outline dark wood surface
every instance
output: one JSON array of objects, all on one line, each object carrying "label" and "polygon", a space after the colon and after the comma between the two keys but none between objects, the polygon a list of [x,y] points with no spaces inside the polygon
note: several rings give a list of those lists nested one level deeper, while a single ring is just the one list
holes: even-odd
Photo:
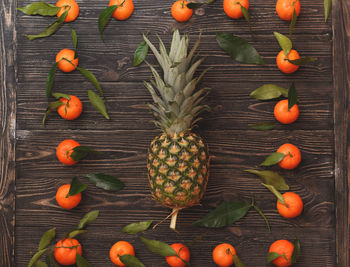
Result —
[{"label": "dark wood surface", "polygon": [[[31,17],[16,12],[14,7],[29,4],[25,0],[11,1],[1,0],[1,105],[0,113],[1,123],[0,234],[0,266],[26,266],[44,231],[55,226],[61,234],[73,228],[85,212],[99,208],[101,217],[88,227],[89,233],[79,239],[83,244],[85,256],[93,266],[112,266],[108,256],[109,249],[114,242],[124,239],[135,245],[137,256],[148,266],[167,266],[163,258],[149,253],[136,237],[122,234],[120,229],[128,223],[149,219],[161,221],[170,211],[152,200],[148,187],[146,173],[146,154],[149,143],[158,132],[150,121],[152,117],[145,106],[151,99],[141,81],[150,79],[150,70],[144,65],[132,67],[133,53],[144,31],[151,30],[151,39],[156,41],[156,32],[169,44],[174,27],[188,33],[194,42],[200,30],[204,30],[200,54],[207,57],[201,68],[213,67],[202,82],[213,89],[207,101],[214,111],[206,115],[196,131],[208,142],[212,156],[209,185],[201,205],[181,212],[178,219],[179,235],[170,230],[166,222],[153,231],[148,231],[145,236],[170,243],[181,242],[188,244],[199,235],[206,233],[203,239],[190,245],[193,266],[212,266],[211,251],[220,242],[232,243],[247,266],[263,266],[269,245],[276,239],[301,239],[302,255],[296,266],[349,266],[348,144],[349,94],[349,31],[350,3],[346,0],[334,2],[331,18],[325,24],[323,16],[323,1],[302,0],[302,13],[298,20],[292,40],[295,48],[303,55],[317,56],[318,61],[288,76],[279,72],[275,65],[275,57],[280,49],[272,34],[274,30],[287,34],[289,25],[278,18],[274,10],[274,1],[252,0],[250,10],[255,36],[253,41],[244,20],[232,21],[223,13],[221,0],[204,9],[198,10],[189,23],[179,24],[170,17],[170,1],[135,1],[135,12],[128,21],[120,22],[112,20],[105,31],[105,44],[99,38],[97,28],[97,16],[106,5],[105,1],[78,1],[81,9],[79,18],[71,24],[77,31],[79,40],[79,65],[95,73],[104,89],[111,121],[105,120],[89,105],[86,90],[92,87],[76,72],[65,74],[57,72],[55,90],[77,95],[84,103],[84,114],[76,121],[64,121],[54,114],[49,117],[46,128],[41,127],[41,119],[46,108],[45,79],[59,49],[72,47],[69,28],[65,26],[52,37],[30,42],[23,33],[36,33],[50,23],[51,18]],[[274,197],[259,184],[259,179],[241,170],[257,167],[263,158],[285,142],[294,143],[302,150],[303,163],[294,171],[281,171],[293,190],[302,196],[305,206],[304,214],[292,220],[283,219],[276,211]],[[300,101],[301,115],[297,122],[289,126],[279,125],[272,132],[251,131],[246,124],[273,120],[273,102],[261,102],[250,98],[248,93],[265,83],[274,83],[287,87],[294,80]],[[116,175],[127,184],[125,189],[117,193],[108,192],[89,186],[80,205],[72,211],[65,211],[57,206],[54,196],[59,186],[70,181],[75,175],[98,171]],[[256,212],[250,211],[247,216],[232,226],[224,229],[209,230],[192,227],[191,223],[225,200],[249,200],[253,195],[272,225],[272,234],[267,232],[264,222]],[[248,39],[258,50],[267,62],[266,66],[243,65],[232,60],[220,50],[215,41],[216,31],[230,32]],[[84,160],[73,167],[65,167],[56,160],[55,149],[60,141],[71,137],[83,144],[104,152],[101,156]],[[154,57],[150,54],[147,60],[155,65]]]}]

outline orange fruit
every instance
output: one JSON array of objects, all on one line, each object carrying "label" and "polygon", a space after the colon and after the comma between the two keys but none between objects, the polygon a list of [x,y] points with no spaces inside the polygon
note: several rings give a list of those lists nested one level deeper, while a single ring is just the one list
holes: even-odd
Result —
[{"label": "orange fruit", "polygon": [[69,100],[65,98],[60,98],[60,101],[65,104],[58,107],[57,111],[60,116],[64,119],[69,120],[73,120],[77,118],[81,115],[83,107],[82,103],[78,97],[71,95],[70,96],[70,100]]},{"label": "orange fruit", "polygon": [[245,7],[248,11],[249,5],[249,0],[224,0],[223,3],[223,7],[224,11],[230,18],[237,19],[243,17],[243,14],[241,10],[241,6]]},{"label": "orange fruit", "polygon": [[115,265],[123,267],[123,266],[127,266],[120,261],[119,256],[124,255],[130,255],[135,256],[135,253],[134,248],[129,242],[125,241],[117,241],[111,248],[109,254],[111,260]]},{"label": "orange fruit", "polygon": [[299,109],[297,104],[294,104],[288,111],[288,100],[286,99],[284,100],[282,100],[277,103],[274,108],[274,115],[277,121],[278,120],[280,123],[285,124],[290,124],[297,120],[297,119],[299,115]]},{"label": "orange fruit", "polygon": [[[279,267],[287,267],[292,265],[291,263],[291,259],[294,249],[294,245],[290,242],[287,240],[278,240],[271,244],[271,245],[269,249],[269,253],[272,252],[274,252],[280,254],[281,256],[272,261],[273,264]],[[287,261],[282,255],[284,254],[287,259]]]},{"label": "orange fruit", "polygon": [[66,72],[71,72],[71,71],[75,70],[78,65],[78,58],[74,58],[75,56],[75,51],[68,49],[62,49],[56,56],[56,62],[60,62],[58,63],[58,67],[61,71]]},{"label": "orange fruit", "polygon": [[285,217],[286,218],[294,218],[300,215],[303,209],[303,202],[299,195],[295,193],[291,192],[287,192],[283,194],[283,198],[285,203],[285,205],[277,201],[277,209],[281,216]]},{"label": "orange fruit", "polygon": [[171,8],[171,12],[172,16],[176,21],[181,22],[185,22],[189,20],[193,14],[193,10],[187,7],[188,1],[181,0],[177,0],[179,1],[174,2]]},{"label": "orange fruit", "polygon": [[179,256],[168,256],[167,255],[166,260],[169,266],[174,267],[185,267],[186,265],[185,261],[186,262],[189,262],[190,260],[190,252],[188,248],[184,245],[180,243],[175,243],[171,245],[171,246],[178,255]]},{"label": "orange fruit", "polygon": [[77,163],[77,161],[74,161],[70,156],[72,153],[74,148],[81,145],[79,143],[73,140],[69,139],[62,141],[58,146],[56,150],[56,155],[59,161],[65,165],[69,166],[73,165]]},{"label": "orange fruit", "polygon": [[80,193],[77,194],[72,196],[66,197],[70,189],[71,184],[67,184],[60,186],[56,194],[56,200],[60,207],[64,208],[65,209],[72,209],[77,206],[80,202],[82,197],[82,194]]},{"label": "orange fruit", "polygon": [[57,17],[60,17],[64,12],[68,10],[68,13],[64,21],[66,22],[70,22],[75,20],[78,17],[79,13],[79,7],[75,0],[59,0],[56,4],[57,7],[62,7],[58,13],[57,12]]},{"label": "orange fruit", "polygon": [[289,143],[285,143],[287,144],[284,144],[277,149],[277,152],[285,154],[286,156],[278,163],[281,168],[289,170],[293,169],[297,167],[301,161],[301,153],[299,149],[294,145]]},{"label": "orange fruit", "polygon": [[231,255],[236,255],[236,251],[234,247],[231,245],[227,243],[222,243],[215,247],[215,248],[212,255],[213,256],[213,260],[218,266],[223,267],[227,267],[231,266],[234,262],[233,256]]},{"label": "orange fruit", "polygon": [[57,242],[54,252],[54,256],[57,262],[62,265],[72,265],[76,263],[76,255],[78,252],[81,256],[82,254],[82,247],[80,243],[75,239],[74,238],[70,238],[70,239],[66,238]]},{"label": "orange fruit", "polygon": [[298,0],[278,0],[276,4],[276,11],[279,17],[284,20],[289,21],[291,21],[293,16],[293,12],[295,8],[296,14],[298,17],[299,15],[301,10],[300,1]]},{"label": "orange fruit", "polygon": [[134,10],[134,5],[132,0],[125,0],[124,4],[123,1],[124,0],[110,0],[109,5],[107,6],[115,5],[119,5],[112,15],[115,19],[120,20],[125,20],[129,18],[132,14]]},{"label": "orange fruit", "polygon": [[288,59],[291,60],[301,59],[297,51],[293,49],[288,53],[287,57],[284,53],[283,50],[279,52],[279,53],[276,58],[277,68],[278,66],[279,70],[283,72],[283,73],[290,74],[294,72],[299,69],[299,66],[293,64],[288,61]]}]

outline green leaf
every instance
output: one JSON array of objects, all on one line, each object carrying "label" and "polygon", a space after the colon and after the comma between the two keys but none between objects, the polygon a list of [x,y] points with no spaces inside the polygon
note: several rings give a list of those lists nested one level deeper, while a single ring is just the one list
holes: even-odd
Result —
[{"label": "green leaf", "polygon": [[73,151],[70,156],[74,161],[79,161],[86,157],[91,153],[101,154],[101,152],[88,148],[90,147],[82,146],[77,146],[72,149]]},{"label": "green leaf", "polygon": [[148,53],[149,48],[148,44],[144,41],[142,42],[141,42],[137,48],[134,53],[134,60],[133,65],[136,66],[140,65],[145,59]]},{"label": "green leaf", "polygon": [[120,261],[125,265],[129,267],[145,267],[145,266],[139,259],[134,256],[126,254],[119,256]]},{"label": "green leaf", "polygon": [[273,99],[278,98],[282,95],[286,97],[288,96],[288,90],[282,87],[272,84],[265,84],[263,85],[252,92],[250,93],[250,97],[260,100],[269,100]]},{"label": "green leaf", "polygon": [[327,21],[330,14],[330,12],[332,5],[332,0],[324,0],[324,10],[325,22]]},{"label": "green leaf", "polygon": [[289,190],[289,186],[286,183],[283,177],[281,176],[276,172],[268,170],[261,171],[249,169],[244,171],[258,175],[263,181],[265,184],[272,185],[278,190],[282,190],[285,191]]},{"label": "green leaf", "polygon": [[99,83],[97,79],[94,74],[87,70],[82,68],[78,67],[77,68],[84,77],[98,90],[101,96],[104,96],[103,92]]},{"label": "green leaf", "polygon": [[126,226],[122,229],[122,232],[130,234],[137,234],[139,232],[147,230],[149,228],[153,221],[151,220],[149,221],[143,221],[135,223],[132,223]]},{"label": "green leaf", "polygon": [[248,9],[247,9],[242,5],[240,3],[241,7],[241,12],[242,12],[244,17],[248,24],[250,32],[252,33],[251,25],[250,20]]},{"label": "green leaf", "polygon": [[295,65],[300,66],[307,65],[309,63],[317,60],[317,58],[313,57],[312,57],[306,56],[308,57],[303,57],[298,59],[292,60],[288,59],[289,62]]},{"label": "green leaf", "polygon": [[52,228],[45,232],[41,238],[40,242],[39,243],[38,249],[39,251],[44,249],[49,246],[51,242],[52,242],[56,235],[56,228]]},{"label": "green leaf", "polygon": [[274,32],[274,35],[278,42],[285,55],[287,56],[292,48],[292,42],[289,38],[284,35],[277,32]]},{"label": "green leaf", "polygon": [[208,0],[204,2],[191,2],[186,5],[189,9],[196,9],[204,5],[207,5],[215,2],[217,0]]},{"label": "green leaf", "polygon": [[58,101],[52,102],[49,103],[45,113],[43,117],[42,122],[43,126],[45,126],[45,123],[47,118],[50,113],[56,110],[59,106],[64,105],[64,103],[59,100]]},{"label": "green leaf", "polygon": [[278,163],[285,158],[286,155],[282,153],[276,152],[275,152],[271,154],[259,165],[262,166],[270,166],[274,165]]},{"label": "green leaf", "polygon": [[103,36],[103,31],[106,25],[110,19],[113,13],[118,7],[118,5],[112,5],[106,8],[100,13],[98,21],[98,25],[99,31],[102,41],[104,41]]},{"label": "green leaf", "polygon": [[227,33],[216,33],[216,40],[220,47],[234,59],[238,61],[243,63],[254,64],[265,64],[263,60],[260,56],[256,49],[251,45],[244,39],[234,35]]},{"label": "green leaf", "polygon": [[292,19],[290,23],[290,25],[289,34],[292,35],[294,30],[294,27],[297,21],[297,16],[295,8],[293,10],[293,14]]},{"label": "green leaf", "polygon": [[105,190],[113,191],[117,191],[123,189],[125,185],[124,184],[124,183],[114,176],[101,173],[98,173],[94,174],[86,174],[81,176],[85,178],[86,178],[97,187],[101,188]]},{"label": "green leaf", "polygon": [[82,230],[83,229],[89,224],[95,220],[98,216],[99,215],[99,211],[97,210],[93,211],[92,211],[86,214],[81,220],[78,225],[78,230]]},{"label": "green leaf", "polygon": [[265,131],[274,129],[276,126],[276,124],[275,123],[263,122],[262,123],[252,124],[248,124],[248,126],[256,130]]},{"label": "green leaf", "polygon": [[294,243],[294,249],[292,254],[291,261],[292,265],[294,265],[297,261],[297,260],[300,255],[300,241],[297,239],[295,239],[293,243]]},{"label": "green leaf", "polygon": [[281,256],[283,256],[278,253],[274,252],[269,252],[267,256],[267,264],[269,264],[273,261]]},{"label": "green leaf", "polygon": [[50,25],[43,31],[39,34],[35,35],[27,35],[26,33],[25,37],[26,37],[30,40],[39,39],[37,38],[42,38],[50,36],[56,32],[63,24],[66,17],[68,13],[68,11],[65,11],[61,16]]},{"label": "green leaf", "polygon": [[71,98],[70,95],[56,92],[55,92],[51,94],[53,95],[52,96],[56,98],[57,99],[64,98],[68,100],[72,99]]},{"label": "green leaf", "polygon": [[76,263],[78,267],[91,267],[91,266],[86,259],[82,257],[79,253],[76,253]]},{"label": "green leaf", "polygon": [[90,102],[95,108],[97,110],[107,119],[109,120],[110,118],[107,112],[107,110],[104,102],[94,91],[90,90],[88,90],[88,95]]},{"label": "green leaf", "polygon": [[27,15],[34,15],[49,16],[53,16],[57,15],[57,14],[61,8],[54,5],[43,2],[36,2],[23,7],[18,8],[16,9]]},{"label": "green leaf", "polygon": [[83,234],[87,232],[87,230],[75,230],[73,231],[72,231],[68,234],[68,238],[73,238],[81,234]]},{"label": "green leaf", "polygon": [[46,82],[46,94],[47,98],[51,97],[53,84],[54,82],[55,75],[57,68],[59,62],[55,62],[52,66],[47,77]]},{"label": "green leaf", "polygon": [[269,223],[266,217],[259,207],[255,205],[252,205],[255,210],[261,215],[265,222],[269,232],[271,232],[271,228]]},{"label": "green leaf", "polygon": [[73,44],[74,50],[76,52],[75,54],[75,59],[77,56],[77,51],[76,51],[77,49],[77,45],[78,41],[76,31],[72,28],[71,27],[71,32]]},{"label": "green leaf", "polygon": [[140,235],[140,239],[143,244],[145,244],[148,249],[152,252],[162,256],[172,256],[177,255],[173,248],[169,245],[163,242],[155,240],[148,239],[141,236]]},{"label": "green leaf", "polygon": [[193,225],[201,227],[214,228],[218,228],[227,226],[231,225],[246,215],[251,206],[250,204],[242,202],[237,202],[231,201],[233,202],[225,202],[220,205],[214,210],[205,215],[203,218],[193,223]]},{"label": "green leaf", "polygon": [[272,192],[276,197],[281,204],[285,205],[284,199],[282,195],[273,185],[267,185],[269,184],[260,183]]},{"label": "green leaf", "polygon": [[77,177],[74,177],[71,182],[70,190],[69,191],[66,197],[67,198],[74,195],[78,194],[84,191],[87,187],[87,185],[85,184],[80,183]]},{"label": "green leaf", "polygon": [[36,253],[34,255],[31,259],[28,265],[28,267],[32,267],[48,249],[49,248],[45,248],[45,249],[40,250]]},{"label": "green leaf", "polygon": [[36,267],[48,267],[48,265],[44,262],[40,260],[37,260],[35,264]]},{"label": "green leaf", "polygon": [[245,267],[245,265],[243,264],[238,256],[234,254],[232,254],[234,262],[235,267]]},{"label": "green leaf", "polygon": [[298,101],[298,99],[295,86],[293,82],[288,91],[288,110],[294,106]]},{"label": "green leaf", "polygon": [[49,267],[53,267],[51,266],[58,267],[63,267],[55,260],[54,256],[54,252],[51,253],[46,255],[46,262]]}]

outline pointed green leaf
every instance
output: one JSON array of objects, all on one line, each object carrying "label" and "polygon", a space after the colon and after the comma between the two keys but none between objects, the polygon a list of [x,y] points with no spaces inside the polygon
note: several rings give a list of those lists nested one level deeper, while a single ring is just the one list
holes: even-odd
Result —
[{"label": "pointed green leaf", "polygon": [[80,72],[91,84],[95,86],[95,87],[99,92],[101,96],[104,96],[103,92],[99,83],[97,79],[94,74],[87,70],[82,68],[78,67],[77,68]]},{"label": "pointed green leaf", "polygon": [[275,123],[263,122],[261,123],[253,124],[249,124],[247,125],[253,129],[263,131],[271,130],[275,128],[276,126],[276,124]]},{"label": "pointed green leaf", "polygon": [[278,253],[274,252],[269,252],[267,256],[267,264],[273,263],[271,262],[273,261],[281,256],[283,256]]},{"label": "pointed green leaf", "polygon": [[261,215],[265,222],[269,232],[271,232],[271,228],[269,223],[266,217],[259,207],[253,204],[254,205],[252,205],[255,210]]},{"label": "pointed green leaf", "polygon": [[118,5],[112,5],[106,8],[100,13],[98,21],[98,27],[99,31],[102,41],[104,40],[103,37],[103,31],[106,25],[110,19],[113,13],[118,7]]},{"label": "pointed green leaf", "polygon": [[151,220],[149,221],[143,221],[135,223],[132,223],[126,226],[122,229],[122,232],[130,234],[137,234],[139,232],[147,230],[149,228],[153,221]]},{"label": "pointed green leaf", "polygon": [[73,230],[75,231],[71,231],[68,235],[68,238],[73,238],[79,235],[83,234],[87,232],[87,230]]},{"label": "pointed green leaf", "polygon": [[132,255],[125,254],[120,256],[119,257],[120,261],[125,265],[129,267],[145,267],[145,266],[139,259]]},{"label": "pointed green leaf", "polygon": [[71,98],[70,95],[56,92],[55,92],[51,94],[53,95],[52,96],[56,98],[57,99],[64,98],[68,100],[72,99]]},{"label": "pointed green leaf", "polygon": [[28,267],[32,267],[48,249],[49,248],[45,248],[45,249],[40,250],[36,253],[34,255],[31,259],[28,265]]},{"label": "pointed green leaf", "polygon": [[55,75],[57,68],[59,62],[55,62],[52,66],[47,77],[46,82],[46,95],[48,99],[50,97],[52,93],[52,89],[54,81]]},{"label": "pointed green leaf", "polygon": [[87,187],[87,185],[85,184],[80,183],[77,177],[74,177],[71,182],[70,187],[70,189],[66,197],[67,198],[74,195],[78,194],[84,191]]},{"label": "pointed green leaf", "polygon": [[201,219],[193,223],[193,225],[201,227],[214,228],[219,228],[231,225],[246,215],[251,206],[250,204],[242,202],[237,202],[234,201],[230,202],[225,202],[223,203],[207,214]]},{"label": "pointed green leaf", "polygon": [[176,253],[173,248],[169,245],[163,242],[155,240],[148,239],[144,237],[140,236],[140,239],[143,244],[145,244],[148,249],[152,252],[162,256],[172,256],[176,255]]},{"label": "pointed green leaf", "polygon": [[79,253],[76,253],[76,263],[78,267],[91,267],[91,266],[86,259],[82,257]]},{"label": "pointed green leaf", "polygon": [[57,15],[57,14],[61,8],[54,5],[43,2],[34,2],[36,3],[32,3],[24,7],[17,8],[17,9],[27,15],[34,15],[49,16],[53,16]]},{"label": "pointed green leaf", "polygon": [[234,35],[227,33],[216,33],[216,40],[220,47],[234,59],[238,61],[243,63],[254,64],[265,64],[263,60],[255,48],[251,45],[244,39]]},{"label": "pointed green leaf", "polygon": [[97,94],[91,90],[88,90],[88,95],[90,102],[105,118],[109,120],[110,118],[107,112],[107,110],[103,100]]},{"label": "pointed green leaf", "polygon": [[324,12],[325,22],[327,21],[330,14],[330,12],[332,4],[332,0],[324,0]]},{"label": "pointed green leaf", "polygon": [[269,184],[260,183],[272,192],[276,197],[281,204],[285,205],[285,203],[284,199],[282,195],[273,185],[267,185]]},{"label": "pointed green leaf", "polygon": [[286,97],[288,96],[288,90],[282,87],[272,84],[265,84],[252,92],[251,91],[250,97],[260,100],[269,100],[273,99],[278,98],[282,95]]},{"label": "pointed green leaf", "polygon": [[262,166],[270,166],[274,165],[278,163],[285,158],[286,155],[282,153],[276,152],[275,152],[271,154],[259,165]]},{"label": "pointed green leaf", "polygon": [[124,184],[124,183],[114,176],[101,173],[98,173],[94,174],[86,174],[81,176],[85,178],[86,178],[97,187],[101,188],[105,190],[113,191],[117,191],[123,189],[125,185]]},{"label": "pointed green leaf", "polygon": [[78,230],[80,230],[84,229],[87,225],[91,223],[98,217],[99,213],[99,211],[97,210],[93,211],[92,211],[86,214],[80,221],[78,225]]},{"label": "pointed green leaf", "polygon": [[234,254],[232,255],[233,257],[235,267],[245,267],[245,266],[241,261],[239,257],[236,255]]},{"label": "pointed green leaf", "polygon": [[242,12],[244,17],[248,24],[250,32],[252,33],[251,25],[250,20],[248,9],[247,9],[242,5],[240,3],[241,7],[241,12]]},{"label": "pointed green leaf", "polygon": [[292,60],[290,60],[288,59],[289,62],[295,65],[300,66],[307,65],[309,63],[317,60],[317,58],[313,57],[306,56],[308,57],[303,57],[298,59]]},{"label": "pointed green leaf", "polygon": [[283,177],[281,176],[276,172],[268,170],[261,171],[249,169],[244,171],[257,175],[262,179],[264,183],[269,185],[273,185],[276,189],[285,191],[289,190],[289,186],[286,183]]},{"label": "pointed green leaf", "polygon": [[41,238],[40,242],[39,243],[38,249],[39,251],[44,249],[48,247],[55,237],[56,235],[56,228],[52,228],[45,232]]},{"label": "pointed green leaf", "polygon": [[290,25],[289,34],[292,35],[294,30],[294,27],[297,21],[297,16],[295,8],[293,10],[293,14],[292,19],[290,23]]},{"label": "pointed green leaf", "polygon": [[75,59],[77,56],[77,45],[78,41],[76,32],[72,27],[71,29],[71,33],[73,44],[74,49],[75,53]]},{"label": "pointed green leaf", "polygon": [[43,117],[42,122],[43,126],[45,126],[45,123],[47,118],[50,113],[56,110],[60,106],[65,104],[59,100],[58,101],[52,102],[49,103],[45,113]]},{"label": "pointed green leaf", "polygon": [[300,241],[297,239],[295,239],[293,243],[294,243],[294,249],[292,254],[291,261],[292,265],[294,265],[297,261],[297,260],[300,255]]},{"label": "pointed green leaf", "polygon": [[288,91],[288,110],[294,106],[298,101],[298,99],[295,86],[294,83],[294,81]]},{"label": "pointed green leaf", "polygon": [[73,151],[70,156],[74,161],[79,161],[86,157],[90,154],[93,153],[97,154],[101,154],[101,152],[88,148],[90,147],[84,146],[77,146],[72,149]]},{"label": "pointed green leaf", "polygon": [[145,59],[148,53],[149,48],[148,44],[144,41],[142,42],[141,42],[135,51],[134,56],[134,60],[133,65],[136,66],[140,65]]},{"label": "pointed green leaf", "polygon": [[36,267],[48,267],[48,265],[44,262],[40,260],[37,260],[35,264]]},{"label": "pointed green leaf", "polygon": [[287,56],[292,48],[292,43],[290,39],[284,35],[277,32],[274,32],[274,35],[278,42],[285,55]]}]

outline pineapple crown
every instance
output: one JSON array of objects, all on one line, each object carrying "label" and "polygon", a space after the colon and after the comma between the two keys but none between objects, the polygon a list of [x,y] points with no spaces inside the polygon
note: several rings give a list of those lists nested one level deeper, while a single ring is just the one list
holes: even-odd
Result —
[{"label": "pineapple crown", "polygon": [[155,118],[154,122],[156,126],[161,128],[165,132],[171,135],[178,134],[185,131],[190,131],[193,127],[200,119],[198,115],[205,110],[209,110],[209,106],[200,104],[205,98],[210,90],[209,88],[197,89],[202,78],[208,69],[204,70],[198,78],[193,78],[195,72],[205,58],[196,59],[195,53],[200,43],[200,36],[188,54],[189,38],[185,34],[181,37],[178,30],[174,30],[170,51],[169,54],[159,36],[159,52],[144,34],[143,38],[151,49],[163,71],[163,79],[153,66],[148,64],[152,72],[154,79],[149,82],[144,82],[145,86],[149,91],[155,104],[148,104]]}]

